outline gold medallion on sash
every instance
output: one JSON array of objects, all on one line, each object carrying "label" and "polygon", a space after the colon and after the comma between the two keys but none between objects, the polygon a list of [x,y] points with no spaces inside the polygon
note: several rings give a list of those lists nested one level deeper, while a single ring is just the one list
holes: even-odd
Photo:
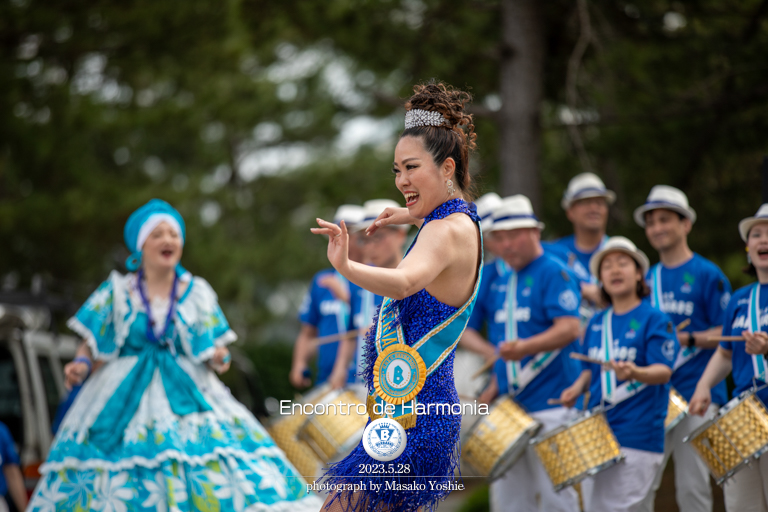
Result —
[{"label": "gold medallion on sash", "polygon": [[405,403],[416,397],[423,387],[427,376],[426,366],[421,356],[417,350],[403,343],[397,343],[389,346],[379,354],[373,368],[373,383],[377,395],[387,402],[396,405]]}]

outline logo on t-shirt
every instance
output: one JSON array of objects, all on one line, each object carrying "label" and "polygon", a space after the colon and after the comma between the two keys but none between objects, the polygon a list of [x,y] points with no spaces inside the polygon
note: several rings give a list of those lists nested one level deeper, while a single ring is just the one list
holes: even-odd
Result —
[{"label": "logo on t-shirt", "polygon": [[728,304],[730,301],[731,295],[729,292],[725,292],[721,297],[720,301],[720,305],[723,310],[727,309]]},{"label": "logo on t-shirt", "polygon": [[558,300],[559,303],[562,308],[568,311],[575,310],[578,306],[578,300],[575,293],[572,290],[568,289],[560,293]]},{"label": "logo on t-shirt", "polygon": [[625,339],[632,339],[636,338],[637,334],[637,330],[639,330],[642,324],[638,320],[633,318],[629,323],[629,330],[625,334]]},{"label": "logo on t-shirt", "polygon": [[667,339],[664,343],[662,347],[662,351],[663,355],[668,359],[666,360],[672,361],[675,356],[675,341],[671,339]]},{"label": "logo on t-shirt", "polygon": [[684,283],[681,287],[681,292],[686,294],[691,293],[693,285],[695,281],[695,277],[689,272],[684,272],[683,279]]},{"label": "logo on t-shirt", "polygon": [[533,277],[531,276],[527,276],[524,281],[524,286],[525,286],[521,292],[522,296],[526,297],[530,296],[532,287],[533,287],[534,281]]}]

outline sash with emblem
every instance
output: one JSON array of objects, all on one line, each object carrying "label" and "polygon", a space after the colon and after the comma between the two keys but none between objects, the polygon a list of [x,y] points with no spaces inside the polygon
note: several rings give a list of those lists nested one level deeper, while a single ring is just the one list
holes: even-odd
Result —
[{"label": "sash with emblem", "polygon": [[[410,347],[406,342],[401,323],[398,320],[398,307],[391,298],[384,298],[375,328],[375,345],[378,356],[373,367],[373,386],[367,399],[367,410],[370,417],[375,420],[383,416],[374,412],[374,406],[378,404],[377,410],[391,404],[395,406],[395,411],[392,417],[406,429],[415,427],[417,418],[416,412],[417,396],[423,387],[427,377],[437,370],[455,348],[468,323],[477,295],[482,276],[483,259],[482,254],[482,234],[480,244],[481,252],[475,285],[471,296],[457,311],[433,328]],[[418,233],[410,247],[414,246],[418,237]]]}]

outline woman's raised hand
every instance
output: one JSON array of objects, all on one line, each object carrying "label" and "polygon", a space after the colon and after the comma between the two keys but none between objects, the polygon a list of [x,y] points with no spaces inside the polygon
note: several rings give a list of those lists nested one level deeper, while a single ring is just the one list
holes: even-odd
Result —
[{"label": "woman's raised hand", "polygon": [[316,220],[320,228],[311,228],[311,233],[322,235],[327,235],[329,238],[327,253],[328,259],[334,268],[341,271],[348,263],[349,236],[345,222],[342,220],[339,226],[333,223],[317,218]]},{"label": "woman's raised hand", "polygon": [[370,235],[376,232],[376,230],[384,226],[401,225],[414,225],[420,220],[411,216],[407,208],[399,208],[387,207],[366,230],[366,234]]}]

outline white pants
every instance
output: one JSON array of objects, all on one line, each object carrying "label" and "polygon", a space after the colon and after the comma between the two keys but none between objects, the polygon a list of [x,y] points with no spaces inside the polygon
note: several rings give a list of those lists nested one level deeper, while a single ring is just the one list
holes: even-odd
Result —
[{"label": "white pants", "polygon": [[697,428],[716,415],[719,406],[711,404],[705,416],[687,416],[670,432],[665,436],[665,446],[664,459],[652,487],[647,497],[643,510],[647,512],[653,512],[656,493],[661,483],[664,469],[671,454],[674,459],[676,499],[680,512],[711,512],[713,504],[712,492],[710,484],[709,470],[704,462],[690,443],[683,443],[683,439]]},{"label": "white pants", "polygon": [[3,496],[0,496],[0,512],[8,512],[9,510],[9,508]]},{"label": "white pants", "polygon": [[602,471],[593,477],[587,485],[583,485],[585,508],[586,512],[639,512],[643,510],[644,501],[651,487],[664,458],[664,454],[628,448],[621,448],[626,457],[623,461]]},{"label": "white pants", "polygon": [[751,465],[739,471],[725,483],[723,488],[726,508],[727,512],[768,512],[768,454],[764,454],[761,458],[755,461]]},{"label": "white pants", "polygon": [[[550,479],[533,448],[529,446],[525,452],[509,471],[500,478],[492,483],[490,487],[490,503],[492,512],[534,512],[538,511],[553,512],[579,512],[578,497],[574,489],[570,487],[556,493]],[[542,433],[552,430],[562,425],[574,417],[575,411],[561,407],[529,414],[535,419],[542,423]]]}]

